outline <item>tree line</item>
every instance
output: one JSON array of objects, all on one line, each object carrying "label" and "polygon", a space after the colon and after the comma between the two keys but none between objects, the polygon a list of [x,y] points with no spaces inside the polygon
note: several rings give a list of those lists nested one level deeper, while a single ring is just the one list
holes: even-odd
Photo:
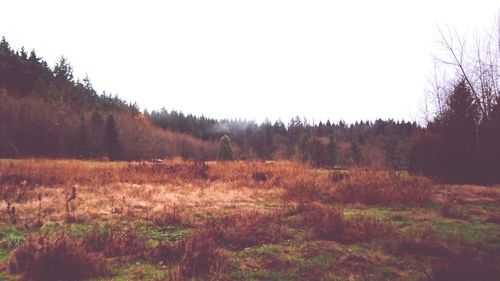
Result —
[{"label": "tree line", "polygon": [[163,109],[144,113],[155,124],[165,129],[186,133],[201,139],[211,141],[218,141],[222,134],[230,136],[235,148],[236,155],[240,159],[287,159],[304,161],[318,167],[331,167],[338,166],[359,165],[405,169],[409,167],[409,146],[410,138],[422,129],[416,122],[397,121],[391,120],[362,121],[351,124],[341,121],[336,123],[328,121],[312,124],[303,118],[297,117],[293,118],[287,123],[280,121],[271,122],[267,120],[259,124],[253,121],[223,119],[218,120],[202,116],[198,117],[191,114],[186,115],[178,111],[170,111]]},{"label": "tree line", "polygon": [[28,55],[24,48],[17,50],[12,49],[6,39],[0,40],[0,157],[60,157],[83,158],[108,158],[112,160],[126,160],[181,156],[194,159],[207,159],[218,150],[215,144],[199,140],[191,136],[163,130],[154,125],[140,113],[137,104],[127,102],[104,92],[98,95],[87,76],[82,80],[75,78],[70,63],[63,56],[52,68],[32,50]]},{"label": "tree line", "polygon": [[74,78],[71,65],[63,56],[52,69],[32,50],[28,56],[24,48],[14,51],[4,37],[0,43],[0,157],[46,157],[107,158],[114,160],[132,160],[178,156],[198,160],[212,160],[218,157],[217,147],[222,135],[226,144],[230,138],[234,155],[230,159],[275,160],[287,159],[306,162],[316,167],[360,166],[406,170],[450,182],[500,182],[500,97],[499,76],[500,40],[479,44],[473,50],[466,48],[464,41],[443,35],[443,46],[450,56],[441,59],[449,73],[436,81],[432,102],[435,110],[424,127],[414,122],[387,120],[364,121],[348,124],[344,121],[311,123],[304,118],[296,117],[285,123],[281,121],[259,123],[243,120],[216,119],[163,109],[139,112],[138,106],[105,93],[98,96],[88,77],[80,81]]}]

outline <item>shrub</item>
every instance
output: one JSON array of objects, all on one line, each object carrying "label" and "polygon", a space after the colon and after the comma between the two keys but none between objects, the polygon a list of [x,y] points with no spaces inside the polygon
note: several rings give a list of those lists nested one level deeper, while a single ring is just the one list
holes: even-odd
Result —
[{"label": "shrub", "polygon": [[70,240],[65,234],[61,234],[50,237],[45,234],[36,234],[28,237],[21,246],[16,249],[11,253],[8,265],[9,272],[13,274],[23,274],[24,278],[28,280],[81,280],[99,276],[108,273],[105,261],[100,255],[88,252],[81,242]]},{"label": "shrub", "polygon": [[224,135],[220,140],[219,144],[219,148],[217,156],[217,160],[220,161],[230,161],[234,160],[234,156],[233,151],[231,144],[231,141],[228,135]]},{"label": "shrub", "polygon": [[431,280],[444,280],[467,281],[489,281],[498,280],[498,276],[500,276],[500,272],[497,260],[493,257],[479,257],[472,251],[468,249],[461,249],[451,257],[442,262],[435,265],[432,270]]},{"label": "shrub", "polygon": [[102,228],[96,227],[82,237],[82,243],[87,249],[93,252],[102,252],[105,257],[130,256],[140,256],[144,254],[145,248],[145,242],[138,236],[134,230],[121,230],[115,227],[106,227]]},{"label": "shrub", "polygon": [[451,218],[463,220],[468,220],[470,217],[462,210],[457,207],[450,204],[446,204],[442,206],[439,211],[440,215],[447,218]]},{"label": "shrub", "polygon": [[173,207],[169,208],[166,206],[160,211],[154,214],[153,215],[151,219],[155,225],[160,226],[181,225],[185,224],[181,215],[182,211],[179,207],[174,205]]},{"label": "shrub", "polygon": [[155,261],[162,263],[175,263],[180,261],[183,255],[183,250],[180,245],[180,242],[174,243],[168,242],[170,243],[161,243],[154,247],[154,248],[151,253],[151,258]]},{"label": "shrub", "polygon": [[421,237],[413,237],[405,236],[397,237],[390,242],[389,247],[390,251],[397,255],[405,255],[428,256],[437,257],[448,258],[453,254],[453,250],[450,246],[439,241],[435,234],[431,230],[427,230],[425,235]]},{"label": "shrub", "polygon": [[307,227],[309,227],[312,238],[319,239],[338,241],[342,240],[344,235],[345,229],[345,223],[343,214],[341,211],[317,205],[310,205],[301,215],[301,223]]},{"label": "shrub", "polygon": [[500,224],[500,215],[498,214],[493,214],[489,216],[488,216],[485,221],[487,223],[491,223]]},{"label": "shrub", "polygon": [[313,204],[305,208],[299,215],[299,219],[298,223],[302,226],[309,227],[311,238],[336,241],[343,243],[353,243],[363,241],[367,241],[394,233],[394,229],[391,224],[382,221],[374,217],[357,215],[351,218],[344,218],[343,211],[323,206],[317,204]]},{"label": "shrub", "polygon": [[373,239],[382,238],[386,237],[395,233],[395,228],[389,223],[383,221],[377,217],[361,215],[355,215],[355,216],[345,221],[347,226],[344,229],[344,235],[341,242],[348,243],[353,243],[363,241],[369,241]]},{"label": "shrub", "polygon": [[292,201],[297,202],[302,205],[310,203],[317,200],[321,199],[323,194],[326,190],[321,178],[314,174],[303,174],[299,174],[299,175],[295,177],[289,178],[283,180],[284,193],[283,193],[282,197],[284,201]]},{"label": "shrub", "polygon": [[212,230],[204,231],[202,230],[191,235],[182,240],[180,246],[184,253],[180,262],[180,270],[183,276],[189,277],[204,276],[218,269],[222,260],[222,256],[216,247],[216,239]]},{"label": "shrub", "polygon": [[432,186],[432,181],[426,178],[417,176],[411,176],[404,173],[392,171],[380,171],[355,169],[350,172],[349,177],[340,183],[334,192],[334,197],[338,200],[345,203],[353,203],[376,204],[386,205],[395,204],[422,204],[428,201],[430,197],[430,193]]},{"label": "shrub", "polygon": [[235,249],[241,249],[266,243],[273,243],[281,240],[288,236],[286,230],[280,223],[280,214],[278,213],[265,214],[257,211],[250,211],[243,213],[234,215],[210,222],[212,226],[208,226],[218,231],[220,242],[226,246]]}]

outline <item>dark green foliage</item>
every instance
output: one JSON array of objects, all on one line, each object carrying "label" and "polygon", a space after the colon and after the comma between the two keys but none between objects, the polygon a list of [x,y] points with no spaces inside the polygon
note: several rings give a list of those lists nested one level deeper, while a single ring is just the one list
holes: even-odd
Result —
[{"label": "dark green foliage", "polygon": [[88,109],[95,106],[108,110],[130,110],[138,113],[136,105],[129,104],[115,96],[113,97],[104,93],[100,96],[96,94],[88,77],[83,80],[83,83],[74,79],[72,67],[67,59],[62,56],[52,70],[33,50],[28,56],[23,47],[19,52],[11,49],[10,44],[3,37],[0,44],[0,90],[5,89],[9,95],[17,97],[32,97],[41,98],[47,101],[56,102],[63,102],[79,109]]},{"label": "dark green foliage", "polygon": [[355,165],[359,165],[361,162],[362,158],[362,154],[361,149],[358,143],[353,141],[352,143],[351,141],[351,150],[350,148],[351,156],[352,160]]},{"label": "dark green foliage", "polygon": [[121,150],[120,146],[118,133],[115,121],[113,115],[109,115],[107,119],[103,138],[104,150],[106,154],[111,160],[115,160],[119,159]]},{"label": "dark green foliage", "polygon": [[217,156],[217,160],[220,161],[230,161],[235,160],[233,151],[230,138],[226,135],[224,135],[220,140],[219,144],[219,148]]},{"label": "dark green foliage", "polygon": [[20,154],[19,153],[15,145],[9,140],[4,139],[0,139],[0,158],[14,158],[18,156]]},{"label": "dark green foliage", "polygon": [[332,167],[336,164],[338,152],[338,148],[335,140],[333,136],[331,136],[330,135],[329,140],[326,146],[326,166],[331,167]]},{"label": "dark green foliage", "polygon": [[410,168],[414,171],[442,179],[448,182],[483,182],[490,183],[500,180],[500,154],[498,146],[500,130],[495,109],[499,108],[498,99],[494,104],[493,109],[489,118],[480,117],[478,106],[469,87],[465,81],[459,81],[455,86],[453,91],[448,98],[446,110],[429,125],[427,131],[417,136],[412,143],[410,162]]},{"label": "dark green foliage", "polygon": [[89,138],[88,129],[86,125],[85,118],[82,113],[80,118],[79,139],[78,138],[79,152],[79,156],[85,158],[90,156],[90,143]]},{"label": "dark green foliage", "polygon": [[[219,141],[221,132],[232,136],[230,141],[238,146],[238,154],[241,159],[299,159],[317,166],[330,167],[334,165],[347,165],[352,163],[349,151],[345,152],[340,148],[342,143],[348,143],[354,140],[360,144],[383,148],[387,139],[395,139],[399,143],[407,143],[410,137],[422,129],[416,123],[402,122],[391,120],[384,121],[379,119],[374,122],[357,122],[350,126],[341,120],[338,124],[333,124],[329,121],[315,125],[309,123],[296,116],[286,124],[279,120],[273,123],[266,120],[260,125],[252,121],[232,120],[218,120],[201,116],[185,115],[181,112],[163,110],[153,111],[149,114],[154,124],[163,128],[190,134],[194,136],[207,140]],[[402,146],[398,144],[397,153],[398,166],[407,162],[408,153],[401,150]],[[362,155],[363,163],[367,162]],[[329,139],[325,137],[335,135]]]}]

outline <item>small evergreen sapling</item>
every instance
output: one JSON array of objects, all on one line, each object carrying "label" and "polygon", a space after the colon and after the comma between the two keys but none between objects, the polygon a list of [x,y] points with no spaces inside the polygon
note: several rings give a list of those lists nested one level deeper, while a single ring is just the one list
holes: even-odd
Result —
[{"label": "small evergreen sapling", "polygon": [[220,140],[219,144],[219,148],[217,156],[217,160],[220,161],[233,161],[234,159],[233,149],[232,148],[231,141],[228,135],[224,135]]}]

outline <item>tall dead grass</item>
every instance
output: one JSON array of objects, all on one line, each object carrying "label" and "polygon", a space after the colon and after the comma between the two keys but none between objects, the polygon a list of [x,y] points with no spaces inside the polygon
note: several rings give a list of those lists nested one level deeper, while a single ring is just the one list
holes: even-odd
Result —
[{"label": "tall dead grass", "polygon": [[28,236],[23,243],[11,253],[8,265],[9,272],[15,274],[21,274],[24,280],[44,281],[49,280],[81,280],[101,276],[109,272],[104,258],[100,254],[87,251],[85,246],[78,240],[70,239],[66,234],[50,235],[40,233]]},{"label": "tall dead grass", "polygon": [[334,191],[333,196],[337,201],[348,203],[378,204],[382,205],[403,204],[423,204],[429,200],[433,185],[432,181],[424,177],[409,175],[405,173],[393,171],[381,171],[362,169],[354,169],[349,171],[349,176],[345,179],[339,182]]},{"label": "tall dead grass", "polygon": [[370,240],[390,235],[395,233],[395,229],[390,223],[384,222],[377,218],[370,216],[357,215],[353,217],[345,217],[341,209],[336,209],[318,204],[312,204],[303,208],[298,215],[298,219],[295,223],[295,225],[309,230],[311,238],[318,239],[336,241],[347,244]]}]

